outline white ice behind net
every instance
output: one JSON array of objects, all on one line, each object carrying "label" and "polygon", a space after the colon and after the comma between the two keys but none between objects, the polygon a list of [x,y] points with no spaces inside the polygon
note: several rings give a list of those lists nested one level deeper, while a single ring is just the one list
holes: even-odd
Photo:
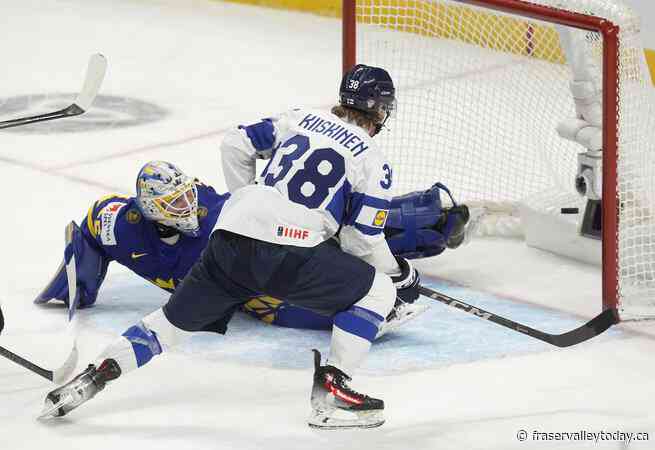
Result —
[{"label": "white ice behind net", "polygon": [[[358,0],[357,5],[358,27],[357,62],[380,66],[389,70],[397,86],[398,111],[389,126],[391,132],[382,132],[377,139],[395,167],[394,180],[397,193],[427,188],[437,181],[445,183],[459,201],[502,204],[523,202],[539,208],[584,207],[584,200],[575,192],[574,179],[577,167],[577,154],[585,150],[582,146],[560,138],[555,130],[559,122],[576,114],[569,88],[571,72],[567,66],[553,25],[448,1],[384,0]],[[621,27],[620,95],[618,180],[620,209],[619,244],[619,290],[623,317],[655,316],[655,101],[639,37],[639,23],[632,11],[615,0],[539,0],[532,3],[555,6],[565,2],[565,9],[606,18]],[[598,80],[602,65],[601,36],[587,33],[588,50],[598,61]]]}]

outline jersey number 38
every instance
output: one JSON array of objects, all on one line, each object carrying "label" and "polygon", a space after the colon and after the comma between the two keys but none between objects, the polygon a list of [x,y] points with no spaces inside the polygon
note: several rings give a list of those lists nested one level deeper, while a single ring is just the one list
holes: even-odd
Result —
[{"label": "jersey number 38", "polygon": [[282,187],[286,186],[287,195],[290,200],[312,209],[321,207],[333,190],[345,176],[345,162],[344,157],[332,148],[319,148],[307,153],[311,147],[309,137],[301,135],[295,135],[282,144],[261,174],[261,179],[265,185],[275,187],[283,193]]}]

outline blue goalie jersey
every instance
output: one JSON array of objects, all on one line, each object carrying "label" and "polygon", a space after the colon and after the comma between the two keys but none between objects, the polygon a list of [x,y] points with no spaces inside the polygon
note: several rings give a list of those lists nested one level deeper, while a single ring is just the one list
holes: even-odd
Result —
[{"label": "blue goalie jersey", "polygon": [[[73,232],[65,252],[65,262],[69,250],[75,253],[78,279],[79,308],[94,305],[109,263],[115,261],[168,292],[172,293],[199,258],[208,243],[209,238],[226,201],[231,194],[218,194],[209,186],[197,184],[198,198],[198,213],[200,229],[197,238],[180,234],[178,240],[172,246],[163,242],[157,231],[153,222],[144,218],[137,206],[135,198],[116,195],[110,195],[100,199],[93,204],[79,227],[72,221]],[[321,316],[279,300],[263,296],[254,298],[243,307],[243,311],[262,321],[288,327],[328,329],[332,326],[330,318]],[[38,305],[56,298],[68,304],[69,300],[66,271],[63,262],[52,280],[35,300]]]},{"label": "blue goalie jersey", "polygon": [[195,238],[182,234],[174,244],[170,245],[163,243],[153,223],[143,217],[137,206],[135,198],[111,195],[96,201],[89,210],[81,226],[82,233],[108,261],[115,261],[127,267],[137,274],[169,292],[173,292],[205,248],[225,201],[230,197],[229,193],[223,195],[217,194],[212,187],[198,183],[198,213],[200,229],[199,235]]}]

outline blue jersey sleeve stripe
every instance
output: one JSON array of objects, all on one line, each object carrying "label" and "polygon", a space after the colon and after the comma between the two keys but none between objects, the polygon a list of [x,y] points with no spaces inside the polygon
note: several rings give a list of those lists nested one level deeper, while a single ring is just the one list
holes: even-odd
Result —
[{"label": "blue jersey sleeve stripe", "polygon": [[353,192],[350,198],[350,205],[348,214],[344,221],[344,224],[349,225],[353,225],[357,220],[365,205],[375,209],[382,210],[389,210],[391,201],[370,196],[361,193]]},{"label": "blue jersey sleeve stripe", "polygon": [[383,209],[387,210],[390,209],[391,202],[388,200],[375,197],[360,193],[354,192],[351,196],[351,211],[354,213],[359,211],[364,206],[369,206],[376,209]]},{"label": "blue jersey sleeve stripe", "polygon": [[390,201],[385,199],[365,195],[363,203],[365,206],[369,206],[376,209],[386,209],[386,210],[390,209]]},{"label": "blue jersey sleeve stripe", "polygon": [[266,119],[254,124],[246,126],[239,126],[240,129],[244,129],[255,150],[262,151],[270,150],[274,146],[275,138],[275,130],[271,120],[269,119]]},{"label": "blue jersey sleeve stripe", "polygon": [[347,215],[344,220],[344,224],[349,225],[353,225],[361,210],[363,206],[364,194],[358,193],[356,192],[351,195],[350,200],[349,209]]},{"label": "blue jersey sleeve stripe", "polygon": [[349,182],[346,179],[343,184],[337,191],[333,196],[326,208],[330,213],[338,224],[343,224],[345,217],[345,209],[346,199],[350,196],[351,186]]},{"label": "blue jersey sleeve stripe", "polygon": [[364,234],[370,236],[374,236],[379,234],[383,232],[383,228],[378,228],[370,226],[359,224],[361,223],[355,223],[354,226],[355,228]]}]

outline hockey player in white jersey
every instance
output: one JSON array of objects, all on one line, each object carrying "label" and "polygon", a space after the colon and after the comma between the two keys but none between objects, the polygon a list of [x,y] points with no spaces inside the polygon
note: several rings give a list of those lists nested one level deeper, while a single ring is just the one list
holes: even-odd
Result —
[{"label": "hockey player in white jersey", "polygon": [[[257,183],[239,188],[226,203],[207,248],[166,304],[126,331],[99,356],[98,360],[70,382],[48,394],[43,417],[61,417],[96,395],[110,381],[149,362],[154,356],[179,343],[196,331],[225,332],[234,311],[255,295],[269,295],[334,318],[331,346],[326,365],[320,365],[320,355],[316,352],[310,426],[322,428],[376,427],[383,423],[384,402],[355,391],[349,386],[350,378],[365,358],[381,323],[392,309],[397,298],[410,303],[418,297],[418,275],[406,259],[392,256],[382,233],[389,207],[392,169],[375,148],[371,139],[381,128],[393,110],[395,100],[393,83],[385,70],[359,65],[345,75],[341,85],[340,105],[330,113],[298,110],[230,134],[222,146],[230,189],[254,180],[254,157],[268,154],[270,161]],[[339,231],[341,249],[331,238]]]},{"label": "hockey player in white jersey", "polygon": [[[383,231],[390,206],[393,170],[390,164],[376,147],[372,138],[381,131],[395,107],[395,91],[390,75],[383,69],[359,64],[344,76],[340,88],[340,104],[329,113],[317,110],[297,109],[229,133],[223,141],[221,152],[227,186],[233,193],[233,201],[226,204],[226,214],[219,219],[219,227],[263,241],[310,247],[325,241],[338,233],[341,249],[371,264],[379,274],[390,274],[398,291],[397,303],[410,304],[417,298],[418,275],[406,259],[393,256],[385,240]],[[315,426],[339,426],[338,420],[330,416],[334,409],[327,397],[336,398],[340,409],[350,409],[364,397],[349,389],[347,382],[366,354],[371,340],[359,330],[343,328],[335,321],[331,350],[327,366],[320,366],[320,354],[316,353],[316,370],[312,399],[313,415],[309,423]],[[373,304],[365,303],[361,313],[387,318],[394,305],[383,300]],[[257,158],[270,159],[263,172],[256,177],[255,166]],[[384,408],[382,402],[374,399],[369,405],[371,410]],[[342,399],[335,392],[347,393]],[[243,221],[243,217],[260,219]]]},{"label": "hockey player in white jersey", "polygon": [[[295,109],[248,126],[243,126],[229,133],[222,142],[221,153],[223,170],[228,188],[240,201],[230,203],[235,213],[226,216],[222,223],[226,228],[257,239],[284,244],[312,246],[337,234],[343,250],[368,262],[384,273],[397,275],[399,268],[384,240],[385,223],[389,213],[393,172],[390,164],[377,149],[372,138],[383,128],[395,106],[395,93],[390,76],[382,69],[358,65],[342,81],[340,89],[340,103],[329,112],[323,110]],[[399,300],[382,327],[387,331],[425,311],[428,307]],[[242,222],[240,217],[250,216],[253,212],[277,223],[286,223],[289,228],[278,228],[255,221]],[[256,175],[255,159],[270,159],[262,174]],[[280,208],[279,203],[287,199],[307,208]],[[307,231],[300,239],[286,233],[286,229]],[[248,184],[252,187],[234,192]]]}]

